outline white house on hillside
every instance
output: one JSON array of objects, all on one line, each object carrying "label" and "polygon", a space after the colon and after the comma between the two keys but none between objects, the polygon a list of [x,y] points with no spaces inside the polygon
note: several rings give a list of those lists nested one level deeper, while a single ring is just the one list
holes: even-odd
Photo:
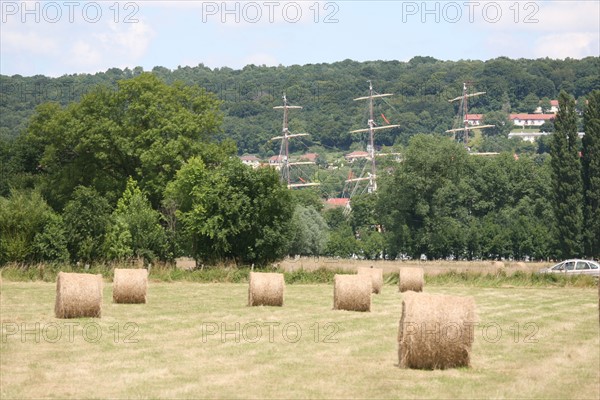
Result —
[{"label": "white house on hillside", "polygon": [[239,157],[243,164],[250,166],[253,168],[258,168],[260,164],[260,159],[254,155],[245,155],[240,157]]},{"label": "white house on hillside", "polygon": [[349,162],[351,163],[358,159],[362,159],[367,158],[371,155],[367,152],[363,151],[354,151],[350,153],[345,155],[345,159]]},{"label": "white house on hillside", "polygon": [[510,114],[510,118],[513,122],[515,126],[525,127],[532,126],[534,127],[543,125],[546,122],[554,119],[556,114]]},{"label": "white house on hillside", "polygon": [[[515,126],[524,127],[535,127],[543,125],[546,122],[554,119],[556,114],[532,114],[520,113],[518,114],[510,114],[509,117]],[[467,121],[469,125],[474,126],[480,126],[483,122],[483,114],[471,114],[467,116]]]},{"label": "white house on hillside", "polygon": [[[556,114],[558,111],[558,107],[559,105],[558,100],[551,100],[550,103],[551,107],[547,110],[543,110],[546,112]],[[541,106],[538,106],[534,112],[534,113],[539,114],[543,113],[542,108]]]},{"label": "white house on hillside", "polygon": [[477,126],[481,125],[483,117],[483,114],[467,114],[466,119],[468,124],[472,126]]}]

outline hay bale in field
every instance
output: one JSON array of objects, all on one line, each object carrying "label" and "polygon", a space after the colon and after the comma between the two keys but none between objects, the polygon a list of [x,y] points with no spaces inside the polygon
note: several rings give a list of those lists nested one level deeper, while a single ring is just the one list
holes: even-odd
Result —
[{"label": "hay bale in field", "polygon": [[493,261],[492,263],[492,267],[498,269],[503,269],[505,266],[504,262],[500,261]]},{"label": "hay bale in field", "polygon": [[250,272],[249,280],[248,299],[248,306],[282,306],[284,301],[284,292],[285,288],[284,275],[281,273],[268,273]]},{"label": "hay bale in field", "polygon": [[369,312],[371,307],[372,279],[370,275],[350,275],[336,274],[334,277],[334,303],[333,310],[364,311]]},{"label": "hay bale in field", "polygon": [[399,292],[411,291],[420,292],[423,290],[424,282],[424,272],[423,268],[415,267],[401,267],[399,273]]},{"label": "hay bale in field", "polygon": [[55,312],[56,318],[102,317],[101,316],[103,282],[100,274],[95,275],[91,274],[59,272],[57,278],[56,289]]},{"label": "hay bale in field", "polygon": [[148,271],[142,268],[138,269],[114,269],[113,287],[113,303],[146,303],[148,280]]},{"label": "hay bale in field", "polygon": [[436,295],[408,292],[403,295],[402,310],[398,335],[398,345],[399,367],[404,368],[427,369],[443,369],[459,367],[468,367],[470,363],[470,352],[474,337],[474,326],[476,319],[475,303],[473,298],[447,295]]},{"label": "hay bale in field", "polygon": [[378,294],[381,292],[383,284],[383,270],[379,268],[367,267],[357,267],[357,275],[367,275],[371,277],[372,281],[372,292]]}]

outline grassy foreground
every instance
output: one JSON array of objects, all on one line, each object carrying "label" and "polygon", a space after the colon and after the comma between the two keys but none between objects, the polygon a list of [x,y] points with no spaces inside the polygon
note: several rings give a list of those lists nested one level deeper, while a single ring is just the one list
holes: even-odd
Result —
[{"label": "grassy foreground", "polygon": [[471,368],[440,371],[403,370],[397,367],[397,333],[402,296],[393,285],[385,285],[382,295],[373,295],[372,313],[358,313],[332,310],[332,286],[327,284],[287,286],[284,308],[246,307],[248,285],[231,283],[206,284],[183,282],[150,284],[148,305],[118,305],[112,303],[112,286],[107,282],[104,291],[103,318],[97,319],[57,320],[53,314],[55,284],[45,282],[8,282],[4,280],[0,292],[1,351],[0,364],[0,398],[391,398],[598,398],[600,354],[598,312],[598,290],[594,288],[485,288],[469,286],[426,286],[426,292],[475,296],[480,322],[475,332]]}]

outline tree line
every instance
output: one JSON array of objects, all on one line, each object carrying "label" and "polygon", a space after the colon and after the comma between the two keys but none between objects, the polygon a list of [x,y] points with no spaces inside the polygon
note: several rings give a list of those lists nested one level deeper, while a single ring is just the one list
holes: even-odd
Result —
[{"label": "tree line", "polygon": [[346,219],[340,209],[328,211],[325,215],[331,227],[325,253],[342,257],[357,255],[370,259],[416,257],[423,255],[436,259],[499,259],[538,260],[580,257],[600,258],[600,90],[589,94],[583,117],[585,135],[581,141],[578,135],[575,99],[563,90],[559,96],[559,109],[555,123],[555,131],[551,137],[549,153],[526,155],[505,152],[493,157],[481,157],[469,152],[458,143],[432,135],[418,135],[412,138],[403,155],[404,161],[394,170],[380,176],[380,190],[352,200],[352,215]]},{"label": "tree line", "polygon": [[[377,134],[378,145],[407,145],[410,138],[419,133],[442,133],[451,127],[458,108],[446,100],[459,96],[464,82],[471,82],[476,91],[485,91],[486,95],[472,99],[469,112],[488,114],[489,122],[506,122],[508,113],[532,113],[539,105],[547,105],[551,99],[556,99],[561,89],[575,96],[578,105],[584,104],[586,95],[600,86],[600,58],[554,60],[549,58],[533,60],[501,57],[486,61],[469,60],[445,61],[418,56],[407,62],[393,61],[378,61],[358,62],[349,60],[328,64],[315,64],[271,67],[250,65],[238,70],[225,67],[211,69],[201,64],[194,67],[182,67],[172,70],[156,66],[151,72],[169,85],[178,82],[191,86],[199,86],[222,102],[220,108],[223,114],[222,130],[215,136],[219,140],[230,138],[236,143],[239,154],[250,153],[268,157],[278,152],[277,144],[268,140],[280,130],[280,115],[271,107],[281,105],[281,97],[284,91],[291,103],[303,106],[304,110],[291,116],[289,128],[312,134],[306,141],[292,143],[292,151],[304,149],[304,146],[320,145],[328,149],[347,151],[364,137],[349,132],[354,129],[363,128],[366,112],[363,106],[352,99],[366,94],[370,79],[376,91],[395,94],[376,108],[377,121],[384,124],[381,114],[393,123],[399,123],[401,127]],[[0,111],[3,117],[0,123],[0,137],[13,138],[24,130],[37,105],[50,101],[65,105],[80,99],[98,85],[114,90],[119,87],[117,82],[133,78],[145,73],[140,66],[133,69],[112,68],[103,73],[66,75],[58,78],[10,76],[0,75]],[[506,135],[508,127],[488,133],[493,136]],[[499,147],[492,139],[486,147]]]},{"label": "tree line", "polygon": [[582,118],[586,134],[582,142],[577,136],[578,111],[575,98],[563,91],[559,97],[560,109],[549,145],[550,153],[517,156],[510,151],[490,158],[471,155],[463,146],[437,134],[415,134],[402,149],[402,161],[380,169],[378,192],[353,198],[349,217],[340,208],[325,209],[319,192],[308,190],[290,191],[281,184],[276,170],[269,168],[252,169],[240,163],[235,142],[222,138],[224,113],[216,96],[197,86],[165,82],[155,74],[143,73],[136,77],[118,81],[117,91],[100,86],[70,104],[44,103],[37,107],[25,129],[7,149],[9,156],[2,180],[7,189],[0,198],[0,263],[120,261],[139,256],[150,260],[169,260],[184,254],[208,265],[225,261],[265,264],[289,254],[322,255],[376,259],[426,255],[431,258],[487,258],[544,259],[584,255],[596,257],[600,256],[600,177],[600,90],[589,93]]}]

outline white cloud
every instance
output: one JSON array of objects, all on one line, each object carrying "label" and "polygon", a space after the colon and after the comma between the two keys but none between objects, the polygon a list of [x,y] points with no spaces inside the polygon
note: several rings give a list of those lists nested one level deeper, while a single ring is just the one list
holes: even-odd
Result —
[{"label": "white cloud", "polygon": [[[600,22],[598,18],[600,14],[600,2],[590,1],[540,1],[536,2],[495,2],[502,10],[502,17],[495,23],[479,21],[475,26],[478,35],[485,38],[486,45],[490,48],[492,53],[514,57],[535,58],[546,57],[562,59],[567,57],[580,58],[599,55]],[[488,17],[495,17],[496,13],[489,13]]]},{"label": "white cloud", "polygon": [[0,43],[3,51],[14,52],[28,52],[34,55],[47,55],[55,53],[59,46],[59,44],[56,39],[38,32],[30,31],[24,32],[7,26],[2,29],[2,34],[0,37]]},{"label": "white cloud", "polygon": [[[18,73],[26,75],[42,74],[59,74],[81,72],[93,73],[113,67],[137,66],[148,51],[155,35],[140,9],[127,7],[121,3],[119,10],[110,2],[95,3],[95,9],[86,9],[80,4],[71,9],[67,8],[66,3],[56,2],[54,8],[46,10],[43,2],[16,3],[10,10],[12,14],[3,16],[2,31],[0,41],[3,73]],[[29,64],[22,61],[29,60]]]},{"label": "white cloud", "polygon": [[535,57],[566,58],[566,57],[577,58],[581,58],[592,55],[597,57],[600,47],[600,43],[598,38],[598,34],[590,33],[561,33],[541,36],[535,43],[534,52]]},{"label": "white cloud", "polygon": [[68,64],[78,68],[82,68],[86,71],[91,72],[96,69],[102,62],[102,55],[100,49],[83,40],[79,39],[71,46],[69,53]]},{"label": "white cloud", "polygon": [[67,46],[69,56],[62,62],[67,70],[91,73],[102,71],[112,67],[124,68],[130,66],[135,66],[147,52],[153,36],[153,32],[147,25],[141,22],[130,24],[116,24],[109,22],[103,24],[95,29],[77,30],[77,40]]},{"label": "white cloud", "polygon": [[[535,17],[540,21],[536,24],[526,24],[537,30],[550,31],[554,32],[559,31],[566,32],[570,31],[589,32],[595,32],[599,35],[600,19],[600,2],[594,1],[588,1],[576,0],[574,1],[549,1],[539,2],[539,11]],[[523,19],[525,15],[520,18]]]},{"label": "white cloud", "polygon": [[107,23],[105,28],[102,33],[97,33],[93,35],[102,43],[103,52],[125,58],[135,60],[143,56],[146,52],[154,35],[152,29],[141,21],[133,24],[117,24]]},{"label": "white cloud", "polygon": [[[481,1],[472,10],[472,17],[478,29],[484,29],[508,31],[541,32],[598,31],[600,24],[600,2],[584,0],[573,0],[567,1],[555,0],[549,1]],[[467,24],[469,16],[469,8],[465,7],[460,22]]]}]

